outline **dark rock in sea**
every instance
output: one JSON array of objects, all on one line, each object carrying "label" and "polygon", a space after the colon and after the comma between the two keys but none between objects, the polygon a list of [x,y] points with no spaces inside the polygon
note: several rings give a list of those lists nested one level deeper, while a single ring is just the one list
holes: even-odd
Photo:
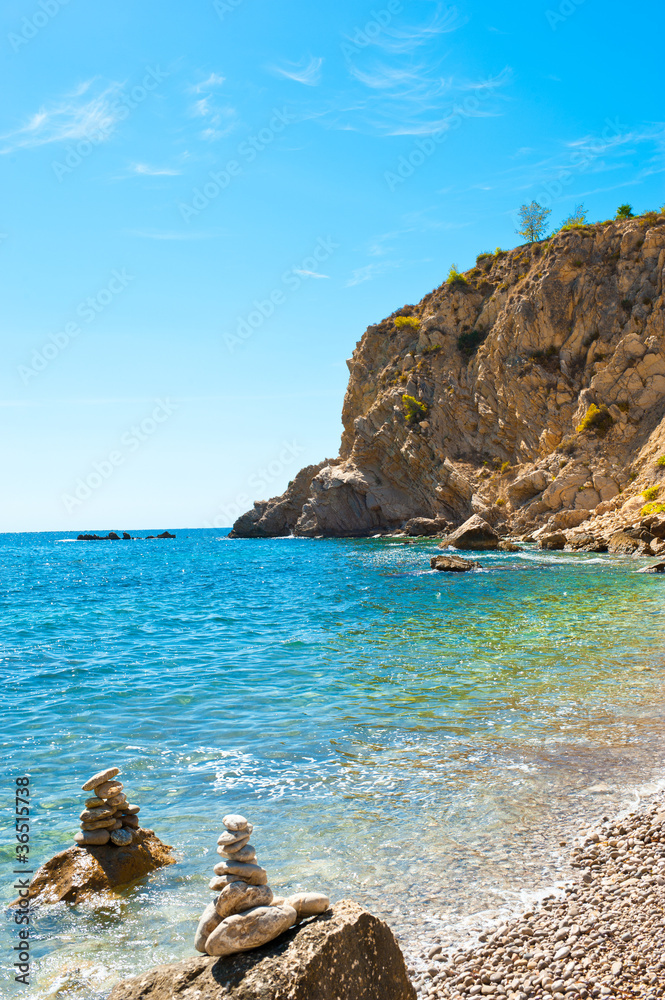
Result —
[{"label": "dark rock in sea", "polygon": [[175,863],[176,859],[171,854],[172,848],[160,841],[153,831],[139,828],[135,832],[132,843],[124,848],[110,845],[79,847],[75,846],[57,854],[38,869],[29,887],[29,900],[34,903],[45,904],[64,902],[76,903],[141,878],[160,867]]},{"label": "dark rock in sea", "polygon": [[481,568],[481,564],[475,561],[467,560],[457,556],[451,555],[437,555],[430,558],[430,564],[431,568],[439,571],[448,572],[467,572],[475,568]]},{"label": "dark rock in sea", "polygon": [[119,535],[115,532],[110,532],[107,536],[109,540],[119,540]]},{"label": "dark rock in sea", "polygon": [[473,515],[440,543],[439,548],[453,547],[465,550],[479,550],[496,549],[499,543],[499,536],[492,526],[479,515]]},{"label": "dark rock in sea", "polygon": [[156,536],[158,538],[167,538],[172,539],[176,537],[175,534],[170,533],[166,531]]},{"label": "dark rock in sea", "polygon": [[123,540],[131,540],[131,536],[129,533],[125,532],[123,532]]},{"label": "dark rock in sea", "polygon": [[502,539],[498,544],[497,548],[499,551],[510,552],[520,552],[524,550],[522,548],[511,541],[506,539]]},{"label": "dark rock in sea", "polygon": [[563,550],[567,542],[566,535],[562,532],[554,532],[550,534],[539,537],[539,548],[547,550]]},{"label": "dark rock in sea", "polygon": [[413,517],[404,524],[402,531],[407,535],[412,536],[432,536],[444,531],[449,531],[452,527],[452,523],[444,518]]},{"label": "dark rock in sea", "polygon": [[158,966],[136,977],[119,983],[110,994],[109,1000],[186,1000],[195,996],[197,1000],[346,1000],[415,1000],[416,993],[409,980],[403,956],[389,926],[352,901],[343,900],[320,916],[292,928],[270,943],[254,950],[219,959],[202,956],[167,965]]},{"label": "dark rock in sea", "polygon": [[567,539],[566,549],[573,551],[582,551],[603,553],[607,551],[607,543],[601,539],[596,538],[596,536],[589,532],[584,532]]},{"label": "dark rock in sea", "polygon": [[660,573],[665,573],[665,562],[661,562],[659,563],[653,564],[650,566],[644,567],[636,572],[649,574]]}]

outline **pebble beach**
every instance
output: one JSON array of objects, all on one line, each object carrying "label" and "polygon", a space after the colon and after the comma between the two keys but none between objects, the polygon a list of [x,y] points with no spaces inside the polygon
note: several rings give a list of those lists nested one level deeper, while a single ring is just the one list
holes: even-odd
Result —
[{"label": "pebble beach", "polygon": [[628,998],[661,998],[665,987],[665,802],[660,798],[643,810],[606,822],[584,834],[572,847],[570,861],[577,874],[560,896],[552,895],[514,921],[500,925],[490,933],[481,934],[473,947],[452,952],[436,941],[422,957],[414,984],[419,996],[455,1000],[468,997],[496,996],[516,1000],[585,1000],[589,997]]}]

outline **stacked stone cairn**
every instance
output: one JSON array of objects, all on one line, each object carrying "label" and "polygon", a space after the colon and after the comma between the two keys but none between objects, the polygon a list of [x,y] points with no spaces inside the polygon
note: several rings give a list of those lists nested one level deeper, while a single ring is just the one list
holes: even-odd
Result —
[{"label": "stacked stone cairn", "polygon": [[139,828],[139,806],[129,804],[120,781],[116,780],[119,770],[116,766],[99,772],[83,784],[82,789],[93,794],[85,802],[85,810],[80,814],[81,830],[74,838],[78,846],[100,846],[110,843],[119,847],[129,846],[132,842],[135,830]]},{"label": "stacked stone cairn", "polygon": [[286,897],[274,895],[267,883],[267,871],[257,863],[256,849],[248,842],[254,827],[242,815],[231,814],[223,818],[225,830],[218,839],[217,853],[225,859],[214,867],[215,876],[210,883],[210,889],[219,893],[203,912],[196,932],[195,947],[197,951],[212,956],[225,956],[253,949],[268,943],[301,920],[325,912],[329,906],[329,898],[321,893],[300,893]]}]

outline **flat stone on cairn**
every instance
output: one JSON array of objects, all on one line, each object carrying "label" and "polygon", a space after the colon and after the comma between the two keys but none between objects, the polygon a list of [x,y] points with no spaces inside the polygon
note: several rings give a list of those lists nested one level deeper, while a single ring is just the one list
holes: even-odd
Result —
[{"label": "flat stone on cairn", "polygon": [[115,780],[120,771],[116,766],[99,772],[82,785],[84,791],[93,792],[93,796],[86,799],[84,811],[80,814],[81,830],[74,838],[76,844],[80,846],[101,846],[110,843],[120,847],[129,846],[132,842],[135,830],[139,829],[138,814],[140,807],[129,804],[120,781]]},{"label": "flat stone on cairn", "polygon": [[300,920],[326,911],[330,905],[328,897],[319,893],[303,893],[288,897],[275,897],[267,883],[267,871],[257,863],[255,848],[248,843],[253,827],[242,815],[232,814],[223,818],[225,830],[218,839],[217,852],[226,860],[213,867],[216,877],[210,881],[210,889],[220,893],[204,910],[196,932],[195,947],[198,952],[212,956],[226,956],[257,948],[273,940]]}]

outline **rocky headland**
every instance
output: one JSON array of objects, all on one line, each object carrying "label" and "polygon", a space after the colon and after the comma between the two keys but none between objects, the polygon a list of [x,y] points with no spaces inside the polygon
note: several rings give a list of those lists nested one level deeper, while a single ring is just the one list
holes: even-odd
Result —
[{"label": "rocky headland", "polygon": [[665,549],[665,397],[665,326],[663,318],[663,271],[665,264],[665,214],[648,213],[638,218],[572,227],[540,242],[478,256],[476,267],[451,277],[416,305],[405,306],[366,331],[348,362],[350,377],[343,409],[344,428],[339,457],[302,469],[282,496],[259,501],[236,521],[230,537],[310,536],[363,536],[401,532],[407,535],[445,535],[476,514],[500,537],[546,540],[543,547],[656,555]]}]

